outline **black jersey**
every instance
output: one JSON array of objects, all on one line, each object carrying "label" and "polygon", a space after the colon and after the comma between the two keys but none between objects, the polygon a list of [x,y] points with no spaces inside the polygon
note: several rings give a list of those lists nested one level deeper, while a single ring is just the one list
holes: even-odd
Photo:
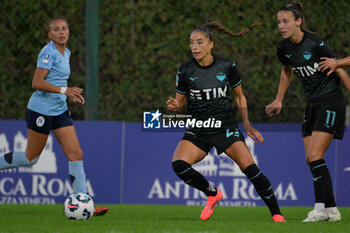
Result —
[{"label": "black jersey", "polygon": [[309,100],[310,99],[316,99],[338,88],[339,88],[339,79],[334,72],[331,75],[327,77],[327,72],[322,72],[318,66],[321,57],[327,57],[336,58],[335,54],[325,41],[316,35],[309,32],[305,32],[301,42],[297,44],[292,44],[288,38],[278,43],[277,48],[277,54],[279,59],[283,65],[291,65],[293,69],[297,74],[303,83],[304,90]]},{"label": "black jersey", "polygon": [[204,121],[211,119],[217,121],[221,121],[221,128],[198,128],[194,127],[190,130],[205,134],[212,134],[220,132],[235,125],[237,125],[228,92],[230,87],[237,87],[241,82],[241,76],[234,62],[214,55],[214,61],[208,66],[201,66],[194,58],[189,60],[180,66],[177,77],[177,86],[176,91],[187,96],[187,113],[192,116],[193,119]]}]

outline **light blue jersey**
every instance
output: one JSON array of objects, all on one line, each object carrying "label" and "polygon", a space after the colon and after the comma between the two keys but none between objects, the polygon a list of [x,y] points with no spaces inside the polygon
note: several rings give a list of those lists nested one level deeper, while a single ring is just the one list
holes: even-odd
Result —
[{"label": "light blue jersey", "polygon": [[[70,73],[70,67],[69,63],[70,55],[70,51],[66,48],[63,56],[57,49],[54,43],[52,41],[43,48],[39,54],[37,61],[37,68],[41,68],[49,70],[49,72],[46,77],[45,80],[53,85],[63,87],[67,87],[67,81],[69,77]],[[45,115],[52,116],[60,115],[68,109],[66,100],[67,96],[63,94],[47,92],[36,90],[32,95],[30,99],[27,107],[31,110]]]}]

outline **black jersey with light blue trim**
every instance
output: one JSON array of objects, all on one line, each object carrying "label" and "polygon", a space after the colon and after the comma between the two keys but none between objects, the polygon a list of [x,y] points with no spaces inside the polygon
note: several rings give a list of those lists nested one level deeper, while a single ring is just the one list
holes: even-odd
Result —
[{"label": "black jersey with light blue trim", "polygon": [[277,48],[277,56],[283,65],[291,65],[293,69],[297,74],[303,83],[304,90],[308,99],[316,99],[338,88],[340,82],[338,77],[334,72],[329,76],[327,76],[327,72],[322,72],[318,66],[321,57],[337,58],[335,54],[325,41],[313,33],[308,32],[304,32],[303,38],[301,42],[297,44],[292,44],[288,38],[278,43]]},{"label": "black jersey with light blue trim", "polygon": [[229,89],[232,87],[237,87],[241,82],[241,75],[233,61],[216,56],[214,56],[213,62],[208,66],[202,66],[193,58],[182,64],[179,69],[177,77],[177,84],[176,91],[187,96],[187,114],[191,115],[193,119],[204,121],[208,119],[213,119],[221,121],[221,128],[217,129],[213,128],[195,128],[191,130],[205,134],[212,134],[220,132],[226,129],[237,125],[229,96]]}]

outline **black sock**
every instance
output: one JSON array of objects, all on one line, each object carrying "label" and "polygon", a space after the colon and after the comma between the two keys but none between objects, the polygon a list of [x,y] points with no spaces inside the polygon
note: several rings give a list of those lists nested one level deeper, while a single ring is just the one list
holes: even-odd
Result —
[{"label": "black sock", "polygon": [[327,184],[327,200],[326,198],[325,208],[334,207],[336,207],[336,204],[333,192],[332,180],[328,169],[327,170],[328,181]]},{"label": "black sock", "polygon": [[251,164],[253,165],[248,166],[243,172],[250,180],[254,186],[259,195],[265,203],[269,209],[271,213],[272,216],[276,214],[281,214],[273,189],[271,185],[271,184],[267,178],[260,170],[257,166],[256,164]]},{"label": "black sock", "polygon": [[209,184],[209,183],[204,177],[204,176],[194,169],[186,162],[182,160],[178,160],[173,162],[172,163],[173,169],[177,176],[181,179],[187,184],[199,190],[204,192],[207,196],[216,196],[217,192],[216,188]]},{"label": "black sock", "polygon": [[330,174],[326,163],[324,159],[320,159],[310,163],[310,169],[313,176],[314,191],[315,199],[315,203],[325,203],[325,208],[337,206],[334,199],[332,183]]}]

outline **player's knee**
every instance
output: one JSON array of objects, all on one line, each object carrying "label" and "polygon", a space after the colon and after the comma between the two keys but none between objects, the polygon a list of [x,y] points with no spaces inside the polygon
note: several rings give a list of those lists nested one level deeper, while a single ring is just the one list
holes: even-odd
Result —
[{"label": "player's knee", "polygon": [[313,151],[310,151],[306,153],[306,162],[309,166],[311,162],[314,161],[315,161],[322,158],[322,154],[317,153]]},{"label": "player's knee", "polygon": [[67,156],[70,161],[79,161],[83,160],[83,151],[79,148],[80,149],[70,150],[72,151],[67,151]]},{"label": "player's knee", "polygon": [[177,160],[172,162],[173,171],[178,175],[189,169],[192,166],[186,162],[182,160]]}]

